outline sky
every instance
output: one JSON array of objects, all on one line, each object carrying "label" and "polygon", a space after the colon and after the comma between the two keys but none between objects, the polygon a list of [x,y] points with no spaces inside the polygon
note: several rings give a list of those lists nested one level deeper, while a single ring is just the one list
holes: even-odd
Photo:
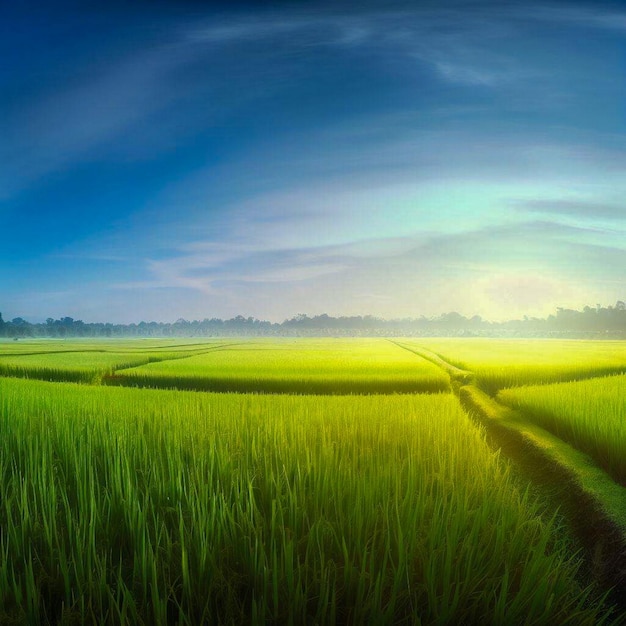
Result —
[{"label": "sky", "polygon": [[33,322],[68,316],[88,322],[168,321],[244,315],[279,322],[296,314],[373,315],[388,318],[429,317],[452,311],[496,321],[554,313],[557,307],[578,308],[626,300],[626,7],[605,2],[283,2],[55,2],[22,0],[0,4],[0,309],[5,320],[19,316]]}]

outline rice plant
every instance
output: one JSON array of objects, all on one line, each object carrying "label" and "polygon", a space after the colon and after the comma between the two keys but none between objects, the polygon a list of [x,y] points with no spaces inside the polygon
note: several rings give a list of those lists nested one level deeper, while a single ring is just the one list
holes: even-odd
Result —
[{"label": "rice plant", "polygon": [[456,624],[553,623],[600,624],[609,618],[604,602],[576,579],[577,565],[554,522],[542,516],[537,503],[513,481],[508,466],[487,447],[483,433],[465,415],[451,394],[340,397],[209,394],[99,387],[5,379],[0,384],[0,622],[38,624],[252,624],[419,623]]},{"label": "rice plant", "polygon": [[120,345],[117,352],[111,352],[104,348],[77,344],[70,349],[66,347],[39,352],[27,352],[20,354],[12,354],[0,350],[0,375],[63,382],[78,382],[90,384],[99,384],[104,377],[113,375],[116,370],[128,368],[164,360],[185,358],[200,351],[204,353],[226,345],[221,342],[217,344],[205,343],[187,350],[183,346],[145,349],[141,351],[129,349],[122,351]]},{"label": "rice plant", "polygon": [[619,375],[576,382],[538,386],[529,386],[501,391],[497,396],[498,400],[520,411],[535,422],[589,454],[602,467],[621,484],[626,486],[626,375]]},{"label": "rice plant", "polygon": [[416,345],[430,350],[456,367],[473,372],[477,384],[486,392],[494,394],[500,389],[522,385],[545,384],[583,379],[595,376],[626,372],[626,342],[616,341],[605,341],[469,338],[437,338],[435,339],[403,340],[403,344],[409,346]]},{"label": "rice plant", "polygon": [[179,362],[160,362],[117,372],[107,383],[151,387],[217,391],[321,394],[435,392],[449,390],[448,376],[437,366],[383,339],[363,340],[321,340],[299,339],[259,341],[228,346],[188,358]]}]

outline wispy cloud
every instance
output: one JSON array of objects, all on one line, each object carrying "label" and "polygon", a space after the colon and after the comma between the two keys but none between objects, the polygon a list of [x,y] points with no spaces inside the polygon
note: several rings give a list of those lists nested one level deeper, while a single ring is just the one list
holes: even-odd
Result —
[{"label": "wispy cloud", "polygon": [[436,69],[447,81],[458,83],[472,85],[492,86],[501,80],[501,75],[487,69],[462,65],[449,62],[435,61],[434,65]]},{"label": "wispy cloud", "polygon": [[372,36],[371,17],[315,14],[306,15],[296,11],[291,15],[245,18],[226,24],[200,26],[196,25],[190,26],[184,34],[186,40],[196,44],[233,45],[287,37],[292,47],[327,46],[349,46],[364,43]]},{"label": "wispy cloud", "polygon": [[255,56],[262,55],[272,59],[289,58],[297,51],[305,53],[313,48],[333,48],[340,54],[342,48],[361,50],[369,56],[374,54],[397,71],[401,71],[416,60],[432,68],[443,81],[470,86],[486,86],[507,85],[524,80],[536,78],[538,72],[525,67],[512,57],[498,51],[499,44],[506,43],[507,37],[515,27],[506,11],[476,11],[470,14],[459,7],[440,10],[419,6],[397,10],[374,4],[357,13],[342,11],[340,7],[317,11],[294,10],[280,13],[268,12],[262,16],[238,17],[224,23],[187,24],[181,31],[181,40],[199,48],[215,46],[232,50],[263,43],[265,47],[261,53],[257,48]]},{"label": "wispy cloud", "polygon": [[155,311],[151,316],[162,320],[169,310],[173,320],[183,309],[186,317],[232,316],[241,313],[279,321],[298,312],[398,316],[436,315],[453,309],[467,315],[480,314],[489,319],[548,314],[558,306],[580,307],[591,302],[611,302],[617,290],[626,287],[626,269],[621,261],[626,250],[609,233],[595,227],[578,227],[553,221],[537,220],[495,225],[449,233],[422,233],[411,236],[358,239],[335,245],[315,245],[286,248],[264,246],[262,242],[193,242],[169,251],[167,259],[143,261],[147,271],[144,279],[121,281],[108,287],[108,299],[119,307],[121,317],[124,310]]},{"label": "wispy cloud", "polygon": [[[464,280],[471,284],[476,281],[486,289],[494,289],[499,279],[485,283],[483,278],[491,276],[506,276],[518,285],[535,285],[531,291],[545,293],[538,283],[574,280],[581,275],[574,262],[584,258],[589,275],[593,277],[605,263],[612,269],[605,271],[605,278],[614,282],[626,277],[615,261],[625,253],[623,248],[593,243],[598,230],[570,226],[554,222],[534,221],[508,225],[492,226],[472,231],[424,236],[356,240],[342,245],[314,246],[306,248],[262,250],[249,246],[215,247],[195,245],[179,251],[179,255],[164,261],[149,261],[151,279],[145,282],[117,285],[121,288],[163,289],[170,288],[195,290],[217,297],[233,293],[244,285],[253,290],[273,284],[281,284],[290,291],[283,293],[283,300],[296,306],[288,294],[304,285],[309,285],[318,298],[323,284],[334,285],[342,284],[346,297],[360,293],[369,283],[371,297],[382,302],[403,284],[407,286],[411,282],[439,284],[447,276],[455,276],[454,281]],[[321,298],[327,308],[333,307],[332,290]]]},{"label": "wispy cloud", "polygon": [[529,20],[569,25],[576,25],[586,29],[593,28],[618,32],[626,30],[626,11],[613,9],[610,5],[575,3],[569,4],[539,3],[525,7],[522,5],[510,8],[509,11],[512,16]]},{"label": "wispy cloud", "polygon": [[620,220],[626,220],[626,204],[614,204],[602,203],[592,200],[573,200],[558,198],[552,199],[534,199],[512,200],[510,203],[513,208],[521,212],[571,216],[590,220],[605,219],[622,221]]},{"label": "wispy cloud", "polygon": [[77,160],[83,162],[95,158],[94,150],[101,150],[108,142],[121,137],[130,128],[166,106],[177,97],[176,93],[164,87],[169,78],[186,59],[179,49],[167,47],[144,50],[94,77],[80,81],[30,105],[13,119],[6,121],[5,140],[0,148],[0,158],[5,165],[0,175],[0,196],[6,196],[43,175],[57,170]]},{"label": "wispy cloud", "polygon": [[[312,47],[333,47],[340,55],[342,46],[360,49],[404,70],[417,60],[429,67],[444,81],[472,87],[506,86],[536,78],[538,69],[498,50],[514,24],[506,10],[496,11],[491,16],[479,11],[474,16],[458,9],[441,12],[420,8],[399,11],[371,8],[354,15],[336,10],[321,12],[290,11],[259,16],[227,17],[219,23],[187,23],[173,27],[162,43],[140,45],[135,52],[93,77],[83,77],[24,109],[20,114],[4,121],[2,131],[5,139],[0,149],[0,159],[6,164],[0,177],[0,196],[7,196],[43,175],[95,158],[131,130],[177,101],[194,99],[193,89],[207,89],[203,96],[204,108],[211,102],[211,74],[205,69],[201,81],[186,85],[179,77],[188,71],[197,78],[197,63],[212,68],[215,46],[246,50],[249,43],[262,43],[266,64],[282,57],[288,60],[299,49],[303,54]],[[279,65],[256,88],[270,92],[273,84],[280,87],[284,82]],[[223,67],[234,61],[229,51],[219,60]],[[167,130],[156,126],[147,137],[157,136]],[[238,98],[254,98],[244,89],[239,89]],[[210,124],[210,117],[205,114],[199,124]],[[543,102],[551,99],[544,88]],[[228,108],[229,102],[221,102],[221,106]]]}]

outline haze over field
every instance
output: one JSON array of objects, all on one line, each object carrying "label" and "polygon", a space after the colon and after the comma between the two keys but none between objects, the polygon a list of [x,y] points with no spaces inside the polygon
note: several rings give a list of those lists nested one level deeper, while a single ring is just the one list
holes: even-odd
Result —
[{"label": "haze over field", "polygon": [[278,321],[297,313],[394,317],[429,316],[453,310],[494,320],[551,313],[556,308],[615,303],[626,295],[626,80],[626,11],[617,3],[595,2],[436,2],[268,3],[261,8],[252,3],[145,2],[124,8],[123,4],[27,1],[0,7],[0,306],[6,320],[18,315],[34,321],[61,316],[118,322],[246,315]]}]

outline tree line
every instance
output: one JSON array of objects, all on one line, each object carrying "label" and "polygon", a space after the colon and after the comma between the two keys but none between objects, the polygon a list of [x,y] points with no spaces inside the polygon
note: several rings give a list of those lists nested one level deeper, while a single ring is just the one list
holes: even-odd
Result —
[{"label": "tree line", "polygon": [[491,322],[477,315],[469,318],[453,311],[436,317],[405,318],[389,320],[369,315],[333,317],[326,314],[311,316],[299,314],[278,324],[240,315],[226,320],[217,318],[189,321],[181,318],[174,322],[141,322],[136,324],[88,323],[68,317],[57,319],[49,318],[43,323],[31,323],[19,317],[4,321],[0,312],[0,337],[17,339],[24,338],[57,338],[76,337],[90,338],[105,337],[209,337],[232,336],[526,336],[600,338],[626,338],[626,303],[619,301],[613,306],[586,306],[582,311],[562,308],[545,318],[528,317],[502,322]]}]

